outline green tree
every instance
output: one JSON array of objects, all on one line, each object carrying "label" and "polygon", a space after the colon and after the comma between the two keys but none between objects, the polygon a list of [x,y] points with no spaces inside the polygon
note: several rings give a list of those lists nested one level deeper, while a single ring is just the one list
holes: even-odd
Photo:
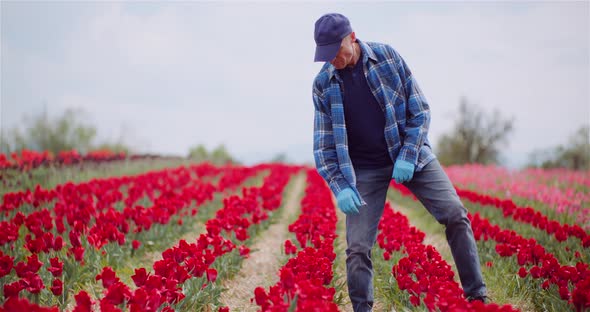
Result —
[{"label": "green tree", "polygon": [[485,112],[478,107],[470,103],[463,97],[460,102],[459,111],[453,129],[448,133],[441,136],[437,145],[437,156],[442,165],[449,165],[471,163],[490,164],[499,162],[501,148],[506,142],[509,135],[513,129],[513,119],[504,119],[497,110],[490,115]]},{"label": "green tree", "polygon": [[222,144],[218,146],[209,153],[204,145],[200,144],[191,148],[190,148],[188,157],[192,160],[196,162],[200,162],[207,161],[211,162],[215,164],[224,164],[229,162],[234,163],[236,162],[229,152],[227,151],[226,147]]},{"label": "green tree", "polygon": [[575,170],[590,170],[590,127],[586,125],[581,127],[570,136],[567,144],[543,150],[537,150],[531,153],[529,157],[529,167],[554,168],[565,168]]},{"label": "green tree", "polygon": [[82,153],[87,152],[91,147],[92,141],[96,135],[96,127],[85,125],[79,121],[82,111],[69,109],[65,111],[63,115],[53,120],[49,118],[45,113],[24,118],[24,124],[28,125],[23,132],[17,128],[12,129],[8,135],[12,151],[19,151],[23,149],[40,150],[40,151],[47,150],[52,152],[56,155],[61,151],[75,149]]},{"label": "green tree", "polygon": [[234,161],[232,157],[229,153],[226,148],[223,144],[222,144],[217,147],[211,152],[211,158],[214,162],[219,163],[226,163],[231,162],[233,163]]},{"label": "green tree", "polygon": [[93,143],[97,132],[94,126],[83,122],[82,118],[84,113],[82,110],[78,110],[68,109],[61,115],[55,118],[49,118],[46,113],[30,116],[25,116],[23,122],[24,127],[20,128],[16,127],[2,134],[2,141],[0,145],[4,153],[15,152],[19,152],[25,149],[41,151],[51,151],[55,156],[61,151],[76,149],[80,154],[85,154],[91,150],[100,149],[107,149],[114,152],[130,152],[130,148],[120,140],[114,143],[108,142],[103,142],[97,146]]},{"label": "green tree", "polygon": [[193,160],[199,162],[209,159],[209,155],[207,150],[205,146],[201,144],[198,145],[193,147],[189,150],[189,154],[188,157]]}]

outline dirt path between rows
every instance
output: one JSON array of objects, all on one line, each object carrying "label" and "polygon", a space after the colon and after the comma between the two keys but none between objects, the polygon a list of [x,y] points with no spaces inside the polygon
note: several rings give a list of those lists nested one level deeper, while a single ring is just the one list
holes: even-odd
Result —
[{"label": "dirt path between rows", "polygon": [[255,303],[251,303],[250,299],[254,297],[254,289],[259,286],[266,288],[273,285],[278,281],[279,261],[284,242],[287,238],[289,221],[292,217],[297,214],[300,206],[299,200],[305,186],[305,175],[300,174],[294,178],[296,179],[293,186],[286,198],[284,209],[280,218],[265,231],[251,248],[252,251],[249,257],[243,261],[241,270],[233,279],[223,283],[223,286],[228,289],[221,294],[221,301],[223,305],[229,307],[231,311],[238,311],[242,312],[257,311],[259,307]]},{"label": "dirt path between rows", "polygon": [[[341,252],[342,254],[337,256],[336,261],[341,262],[336,264],[335,276],[341,276],[343,280],[341,281],[344,283],[343,287],[341,291],[344,298],[345,305],[339,306],[339,310],[345,312],[353,312],[353,308],[348,295],[348,288],[346,282],[346,255],[345,251],[347,247],[346,236],[346,215],[343,213],[336,207],[338,218],[336,246],[335,247],[336,252]],[[337,201],[333,198],[335,205]]]}]

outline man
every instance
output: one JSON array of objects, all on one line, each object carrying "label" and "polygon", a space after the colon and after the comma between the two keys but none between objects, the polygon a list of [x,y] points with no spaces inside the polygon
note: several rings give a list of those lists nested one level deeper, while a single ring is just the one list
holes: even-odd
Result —
[{"label": "man", "polygon": [[386,44],[363,42],[357,39],[348,19],[339,13],[325,14],[316,21],[314,35],[316,43],[315,61],[326,62],[314,80],[313,89],[313,99],[315,108],[314,129],[314,156],[318,172],[326,180],[337,199],[338,206],[346,215],[347,260],[347,280],[350,298],[355,312],[372,311],[373,295],[371,250],[376,240],[378,223],[382,215],[388,187],[392,177],[398,183],[403,183],[422,203],[438,222],[446,226],[446,236],[452,252],[466,297],[470,300],[486,301],[486,288],[482,278],[479,257],[467,213],[450,181],[431,150],[427,136],[430,122],[429,106],[407,64],[393,48]]}]

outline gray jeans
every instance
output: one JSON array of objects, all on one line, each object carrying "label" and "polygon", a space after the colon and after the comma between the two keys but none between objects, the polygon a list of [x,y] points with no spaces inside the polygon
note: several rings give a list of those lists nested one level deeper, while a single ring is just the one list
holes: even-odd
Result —
[{"label": "gray jeans", "polygon": [[[437,221],[446,227],[446,235],[458,272],[466,296],[477,296],[486,294],[486,288],[482,278],[479,257],[470,222],[467,216],[467,211],[460,200],[451,182],[436,159],[425,166],[422,171],[415,173],[411,181],[403,183],[414,194]],[[358,216],[354,214],[346,216],[347,260],[347,280],[350,298],[355,312],[371,311],[373,304],[373,270],[371,258],[371,250],[376,241],[378,225],[382,215],[387,192],[393,171],[393,165],[379,169],[355,169],[357,181],[357,188],[368,205],[360,207]]]}]

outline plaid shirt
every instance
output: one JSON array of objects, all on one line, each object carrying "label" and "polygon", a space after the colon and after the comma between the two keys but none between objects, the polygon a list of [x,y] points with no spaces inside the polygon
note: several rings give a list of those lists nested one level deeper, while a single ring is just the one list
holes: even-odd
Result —
[{"label": "plaid shirt", "polygon": [[[385,115],[385,138],[391,160],[401,159],[414,164],[418,172],[435,157],[431,150],[427,136],[430,120],[429,106],[409,68],[399,54],[389,45],[369,42],[365,43],[357,40],[362,50],[362,61],[367,83]],[[336,69],[327,61],[313,81],[313,100],[315,109],[314,120],[314,158],[318,172],[326,181],[335,195],[349,186],[358,194],[363,204],[365,204],[356,187],[356,178],[349,154],[341,87],[343,83]]]}]

